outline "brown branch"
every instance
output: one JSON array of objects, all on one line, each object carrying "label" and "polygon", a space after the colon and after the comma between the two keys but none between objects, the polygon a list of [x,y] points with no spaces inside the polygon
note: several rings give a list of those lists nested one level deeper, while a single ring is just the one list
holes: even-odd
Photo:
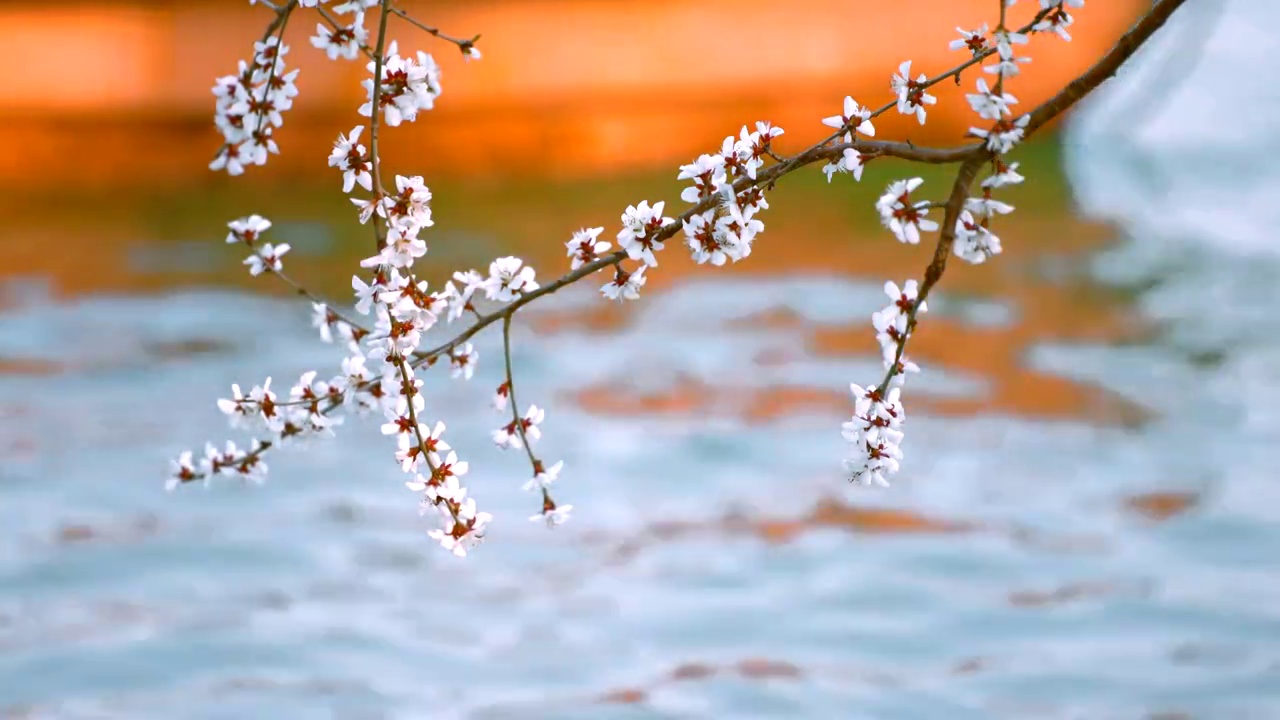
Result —
[{"label": "brown branch", "polygon": [[914,334],[918,310],[924,303],[930,291],[942,278],[954,245],[957,221],[969,196],[969,189],[978,172],[990,156],[979,155],[966,161],[960,167],[944,210],[944,215],[940,228],[940,235],[935,248],[933,257],[925,272],[923,281],[919,287],[917,296],[908,313],[906,329],[897,340],[894,359],[878,388],[878,394],[884,396],[893,377],[904,372],[904,358],[907,341]]},{"label": "brown branch", "polygon": [[375,206],[370,219],[375,239],[375,252],[382,252],[382,235],[379,229],[379,218],[376,206],[382,203],[383,190],[378,156],[379,126],[379,112],[381,108],[381,86],[385,49],[387,23],[389,14],[390,0],[381,0],[380,22],[374,55],[375,68],[371,94],[370,165],[372,180],[374,187],[374,196],[372,200]]},{"label": "brown branch", "polygon": [[1119,39],[1114,47],[1098,62],[1070,83],[1056,95],[1031,112],[1031,118],[1026,129],[1028,135],[1068,109],[1114,75],[1123,64],[1158,30],[1163,26],[1176,10],[1185,4],[1186,0],[1161,0],[1127,32]]},{"label": "brown branch", "polygon": [[[902,372],[906,343],[915,330],[917,313],[931,291],[942,278],[954,246],[957,220],[969,195],[969,188],[981,167],[993,154],[979,146],[964,153],[967,157],[958,172],[945,211],[933,257],[926,270],[915,301],[907,315],[907,329],[898,340],[894,359],[878,389],[880,395],[885,393],[892,378]],[[1030,133],[1069,108],[1106,80],[1113,76],[1121,65],[1160,28],[1186,0],[1162,0],[1123,36],[1106,56],[1048,101],[1032,111],[1026,134]]]},{"label": "brown branch", "polygon": [[[869,155],[888,156],[929,163],[962,163],[947,203],[937,245],[909,318],[909,327],[914,326],[916,310],[942,277],[955,240],[956,222],[968,196],[968,189],[982,165],[991,155],[981,144],[950,148],[920,148],[910,144],[859,140],[832,148],[826,145],[844,134],[843,130],[789,158],[758,173],[756,179],[741,178],[733,184],[737,193],[753,185],[770,185],[802,166],[839,155],[845,147],[853,147]],[[1069,108],[1110,77],[1184,4],[1187,0],[1159,0],[1117,43],[1103,58],[1052,98],[1033,110],[1025,134],[1029,135]],[[491,313],[478,315],[475,323],[452,339],[428,351],[415,353],[412,367],[427,364],[466,341],[500,318],[509,326],[511,316],[522,307],[542,296],[550,294],[603,268],[619,263],[628,257],[625,251],[617,250],[532,291]],[[668,239],[681,229],[682,221],[710,208],[715,200],[707,199],[690,208],[672,223],[664,226],[653,234],[653,239]],[[930,80],[925,86],[934,84],[971,66],[993,52],[989,51]],[[896,351],[896,361],[881,386],[882,392],[896,372],[903,356],[907,332]],[[269,440],[241,459],[254,459],[273,446]],[[336,399],[321,412],[326,414],[342,404]],[[874,112],[873,117],[893,107],[891,103]],[[367,389],[375,380],[358,385],[356,389]],[[380,55],[384,32],[380,32],[378,59]],[[383,0],[384,24],[388,0]]]}]

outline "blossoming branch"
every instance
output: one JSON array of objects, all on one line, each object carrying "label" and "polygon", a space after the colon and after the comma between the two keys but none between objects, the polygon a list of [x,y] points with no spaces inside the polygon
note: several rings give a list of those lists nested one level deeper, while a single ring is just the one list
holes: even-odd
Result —
[{"label": "blossoming branch", "polygon": [[[250,60],[214,83],[215,123],[224,140],[209,168],[239,175],[279,152],[274,135],[297,96],[297,70],[287,71],[285,34],[293,16],[313,11],[317,25],[309,44],[335,61],[367,58],[366,101],[355,110],[364,120],[338,136],[327,162],[339,175],[357,221],[370,226],[373,251],[352,279],[355,316],[332,307],[284,273],[283,259],[291,247],[263,240],[272,222],[254,214],[230,222],[226,241],[247,251],[245,262],[251,275],[273,275],[313,302],[313,324],[323,342],[344,344],[349,354],[327,380],[310,370],[279,396],[268,378],[245,393],[236,384],[218,406],[232,424],[257,435],[247,448],[207,444],[202,458],[184,451],[172,464],[168,488],[221,475],[262,481],[267,451],[334,434],[346,415],[380,415],[407,488],[419,495],[421,511],[438,522],[427,534],[460,557],[482,540],[493,517],[477,508],[463,481],[470,466],[445,441],[446,422],[427,416],[420,374],[446,365],[454,378],[470,379],[480,358],[470,339],[491,326],[501,324],[505,378],[493,393],[492,406],[501,416],[491,438],[498,448],[524,452],[531,468],[523,488],[539,497],[533,520],[555,525],[567,521],[573,506],[552,498],[564,463],[547,463],[535,450],[547,410],[534,404],[519,405],[509,332],[517,311],[538,298],[603,271],[602,298],[620,302],[637,300],[668,241],[678,236],[696,263],[720,266],[745,260],[763,231],[768,194],[784,176],[822,160],[828,183],[845,174],[860,182],[865,165],[883,157],[959,167],[946,197],[927,198],[920,177],[893,181],[873,204],[882,224],[900,242],[915,245],[937,232],[932,256],[921,278],[884,284],[888,304],[870,316],[886,371],[866,385],[851,384],[855,412],[842,428],[852,454],[845,462],[850,479],[882,486],[900,469],[905,413],[903,394],[907,375],[921,370],[906,353],[930,294],[953,256],[976,265],[1001,254],[1002,243],[992,226],[1015,209],[995,196],[1002,188],[1025,181],[1009,154],[1019,143],[1108,79],[1186,0],[1159,0],[1102,59],[1047,101],[1028,112],[1016,113],[1019,100],[1002,88],[1032,60],[1017,51],[1035,33],[1051,33],[1065,41],[1083,0],[1041,0],[1033,20],[1019,28],[1008,27],[1006,10],[1018,0],[999,0],[994,27],[961,28],[949,47],[965,59],[932,77],[904,59],[888,79],[892,100],[872,109],[847,96],[838,114],[822,119],[832,135],[788,157],[776,148],[785,131],[764,121],[725,138],[720,147],[679,168],[678,178],[689,182],[679,199],[690,207],[671,218],[664,202],[643,200],[623,210],[613,246],[602,227],[579,229],[565,242],[570,271],[542,285],[534,269],[518,257],[495,258],[486,271],[463,269],[434,291],[414,273],[429,251],[422,234],[433,226],[430,190],[421,176],[396,174],[385,184],[378,150],[380,129],[417,121],[443,93],[440,68],[424,50],[404,55],[388,37],[389,21],[404,22],[456,47],[468,60],[480,60],[479,37],[455,38],[413,17],[391,0],[250,0],[274,13]],[[929,90],[946,79],[961,84],[970,69],[974,91],[965,97],[976,118],[968,134],[978,142],[938,149],[876,139],[875,118],[893,110],[925,124],[936,99]],[[431,332],[446,339],[432,345],[424,343]],[[977,195],[970,189],[982,173]]]}]

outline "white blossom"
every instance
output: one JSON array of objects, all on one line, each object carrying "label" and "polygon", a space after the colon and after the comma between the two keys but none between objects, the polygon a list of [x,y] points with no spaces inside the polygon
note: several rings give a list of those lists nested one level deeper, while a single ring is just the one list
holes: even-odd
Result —
[{"label": "white blossom", "polygon": [[522,485],[522,489],[526,491],[539,490],[544,490],[550,486],[558,477],[563,467],[563,461],[559,461],[549,467],[544,467],[540,461],[535,464],[535,472],[533,478],[527,481]]},{"label": "white blossom", "polygon": [[1037,32],[1052,31],[1065,41],[1070,42],[1072,37],[1067,29],[1074,23],[1074,17],[1059,7],[1043,19],[1033,25],[1032,30]]},{"label": "white blossom", "polygon": [[[871,121],[871,111],[861,106],[850,96],[846,96],[844,100],[842,115],[827,117],[822,120],[823,124],[836,129],[847,128],[851,131],[871,137],[875,136],[875,129]],[[909,67],[909,62],[905,65]]]},{"label": "white blossom", "polygon": [[170,460],[170,474],[166,482],[166,490],[172,491],[180,484],[193,481],[198,477],[192,457],[192,451],[183,451],[176,460]]},{"label": "white blossom", "polygon": [[851,383],[851,389],[855,402],[855,409],[852,419],[843,425],[842,434],[852,445],[852,457],[846,460],[846,466],[853,479],[869,484],[888,487],[888,477],[899,471],[902,454],[899,445],[903,436],[901,426],[905,418],[905,412],[900,400],[900,388],[892,386],[884,396],[876,387],[862,387]]},{"label": "white blossom", "polygon": [[978,92],[974,94],[967,94],[966,97],[971,107],[982,119],[998,120],[1012,113],[1008,106],[1017,104],[1017,99],[1010,94],[1002,92],[997,94],[990,89],[984,78],[978,78],[977,83]]},{"label": "white blossom", "polygon": [[644,200],[637,205],[627,207],[621,218],[623,226],[617,236],[619,247],[626,251],[633,260],[642,261],[649,266],[658,266],[654,251],[663,249],[663,241],[655,237],[658,230],[666,224],[673,222],[671,218],[663,216],[664,202],[655,203],[652,207]]},{"label": "white blossom", "polygon": [[291,248],[290,244],[284,243],[274,246],[270,243],[264,243],[251,255],[244,260],[243,264],[248,265],[250,274],[254,276],[259,275],[265,271],[279,272],[283,269],[281,259]]},{"label": "white blossom", "polygon": [[907,180],[899,180],[892,183],[876,203],[882,222],[895,236],[899,241],[910,244],[920,244],[920,232],[937,230],[937,223],[927,219],[929,203],[925,201],[913,202],[909,195],[923,183],[923,178],[914,178]]},{"label": "white blossom", "polygon": [[[387,126],[396,127],[404,121],[414,122],[419,111],[433,109],[436,96],[440,95],[439,69],[431,56],[419,51],[414,59],[399,56],[396,42],[392,41],[387,48],[381,70],[382,74],[376,103],[383,113],[384,120]],[[371,118],[375,103],[373,78],[367,78],[361,82],[365,89],[366,101],[358,110],[359,114]],[[367,63],[367,69],[371,74],[378,69],[374,60]]]},{"label": "white blossom", "polygon": [[255,214],[232,221],[227,225],[231,231],[226,238],[227,244],[241,242],[251,246],[260,239],[261,235],[272,226],[271,221]]},{"label": "white blossom", "polygon": [[535,280],[535,272],[533,268],[523,264],[522,259],[511,256],[497,259],[491,263],[489,281],[485,286],[487,299],[502,302],[509,302],[518,298],[523,294],[538,289],[539,285]]},{"label": "white blossom", "polygon": [[335,60],[341,57],[347,60],[354,60],[359,53],[361,46],[365,44],[368,38],[368,34],[364,27],[364,12],[357,12],[351,24],[337,28],[330,28],[322,24],[317,24],[316,35],[310,38],[311,44],[318,49],[324,50],[330,60]]},{"label": "white blossom", "polygon": [[714,194],[717,188],[727,182],[725,163],[725,158],[717,154],[702,154],[692,163],[681,166],[677,179],[682,180],[692,180],[694,184],[683,189],[681,193],[681,200],[690,203],[697,203],[709,198]]},{"label": "white blossom", "polygon": [[948,47],[953,50],[967,49],[972,55],[977,56],[990,47],[986,38],[989,26],[985,23],[973,30],[966,30],[957,26],[956,30],[960,34],[960,38],[952,41]]},{"label": "white blossom", "polygon": [[1003,163],[999,158],[995,158],[996,172],[984,179],[981,185],[984,189],[998,188],[1023,182],[1024,177],[1016,171],[1020,163],[1016,162],[1007,164]]},{"label": "white blossom", "polygon": [[530,520],[536,522],[544,522],[550,527],[563,524],[568,521],[573,505],[556,505],[548,500],[544,505],[544,509],[541,513],[531,516]]},{"label": "white blossom", "polygon": [[845,148],[840,159],[835,163],[824,164],[823,171],[827,176],[827,181],[831,182],[833,175],[839,173],[851,173],[856,181],[860,181],[864,167],[861,154],[855,148]]},{"label": "white blossom", "polygon": [[462,377],[467,380],[472,379],[478,359],[478,354],[471,342],[467,342],[449,352],[452,369],[451,374],[454,378]]},{"label": "white blossom", "polygon": [[355,126],[347,136],[340,135],[328,160],[329,166],[337,168],[343,172],[343,193],[350,193],[357,183],[367,191],[372,191],[371,163],[365,148],[358,140],[363,130],[363,126]]},{"label": "white blossom", "polygon": [[637,300],[639,296],[639,290],[648,281],[644,274],[648,266],[642,265],[632,272],[626,272],[620,265],[616,267],[614,279],[602,286],[601,291],[606,298],[619,301],[624,300]]},{"label": "white blossom", "polygon": [[1016,144],[1022,140],[1030,120],[1030,114],[1025,114],[1012,121],[1005,119],[997,121],[991,129],[986,129],[970,127],[969,134],[984,140],[984,144],[990,151],[1001,154],[1007,153]]},{"label": "white blossom", "polygon": [[603,232],[603,227],[584,228],[574,232],[572,237],[566,244],[568,255],[571,259],[571,269],[576,270],[584,265],[596,260],[612,246],[609,242],[599,240],[598,236]]},{"label": "white blossom", "polygon": [[972,264],[981,264],[989,258],[1002,252],[1000,240],[983,224],[978,223],[968,210],[963,210],[957,220],[953,253],[958,257]]},{"label": "white blossom", "polygon": [[1014,211],[1014,207],[1006,203],[994,199],[989,194],[985,194],[981,197],[971,197],[966,199],[964,209],[972,213],[975,217],[982,218],[991,217],[998,214],[1008,214]]},{"label": "white blossom", "polygon": [[912,61],[908,60],[900,64],[898,72],[892,77],[891,88],[897,97],[896,107],[900,114],[914,114],[921,125],[925,124],[926,118],[926,111],[924,106],[936,104],[936,98],[926,92],[924,88],[928,80],[927,76],[921,72],[914,81],[910,77]]}]

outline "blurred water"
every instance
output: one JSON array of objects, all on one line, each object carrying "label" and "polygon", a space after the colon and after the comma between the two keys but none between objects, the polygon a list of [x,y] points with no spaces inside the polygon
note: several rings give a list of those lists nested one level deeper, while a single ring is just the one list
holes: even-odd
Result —
[{"label": "blurred water", "polygon": [[[1273,477],[1280,460],[1280,293],[1269,231],[1280,180],[1254,150],[1274,139],[1274,112],[1260,108],[1240,134],[1200,138],[1192,158],[1177,130],[1200,108],[1236,118],[1215,97],[1247,48],[1276,48],[1232,34],[1275,30],[1253,14],[1275,10],[1264,2],[1232,2],[1185,88],[1137,130],[1118,135],[1119,92],[1092,105],[1068,134],[1071,169],[1084,209],[1123,221],[1131,238],[1093,259],[1100,280],[1137,288],[1137,308],[1160,328],[1148,342],[1098,346],[1042,340],[1023,360],[1029,367],[1105,388],[1151,411],[1149,422],[1125,425],[1002,414],[912,416],[903,480],[886,492],[847,487],[840,479],[838,419],[819,411],[760,421],[736,412],[618,415],[573,400],[580,388],[606,383],[661,389],[680,381],[727,386],[744,395],[763,388],[827,391],[874,372],[876,360],[806,354],[804,326],[750,323],[759,311],[787,307],[807,323],[858,325],[879,301],[877,284],[838,276],[689,281],[637,304],[620,330],[516,334],[522,399],[550,406],[545,455],[566,460],[561,497],[579,508],[575,522],[552,533],[523,519],[537,508],[518,488],[526,472],[519,457],[491,450],[486,397],[501,375],[493,340],[481,342],[481,369],[471,385],[431,377],[428,396],[450,421],[450,439],[472,463],[471,492],[499,518],[487,543],[463,563],[433,549],[373,425],[344,426],[341,440],[274,456],[268,485],[161,493],[165,458],[204,439],[227,436],[210,395],[272,373],[280,381],[334,362],[333,349],[315,343],[299,304],[218,290],[49,302],[37,286],[17,288],[0,320],[0,356],[30,359],[0,381],[0,717],[45,718],[1164,718],[1272,718],[1280,716],[1280,494]],[[805,523],[836,494],[865,511],[893,507],[928,531],[931,517],[957,532],[871,532],[894,524],[864,519]],[[942,366],[921,377],[918,393],[981,400],[990,380]],[[1017,306],[1002,311],[938,302],[971,329],[1016,321]],[[562,311],[590,300],[570,290],[554,300]],[[1159,46],[1143,62],[1161,63]]]}]

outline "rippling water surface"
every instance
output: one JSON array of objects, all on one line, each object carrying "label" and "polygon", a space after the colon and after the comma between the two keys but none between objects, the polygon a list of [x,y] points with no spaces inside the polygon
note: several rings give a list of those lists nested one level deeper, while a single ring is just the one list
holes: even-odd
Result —
[{"label": "rippling water surface", "polygon": [[[1108,195],[1096,186],[1172,155],[1157,138],[1116,153],[1082,152],[1116,141],[1102,102],[1066,135],[1072,177],[1089,181],[1085,207],[1125,221],[1124,237],[1070,215],[1061,189],[1020,195],[1001,262],[953,274],[922,326],[904,473],[889,491],[850,487],[841,480],[839,422],[850,410],[844,388],[877,372],[866,316],[881,303],[878,278],[917,274],[924,257],[872,231],[865,187],[848,193],[812,180],[781,187],[759,253],[729,274],[692,269],[669,248],[652,292],[626,314],[600,308],[587,289],[566,291],[521,323],[515,340],[522,399],[550,406],[544,453],[567,463],[559,496],[577,507],[575,522],[551,532],[523,520],[537,508],[518,488],[527,468],[489,447],[487,397],[501,375],[493,337],[480,343],[481,368],[472,384],[429,378],[432,412],[449,420],[451,440],[472,462],[472,493],[498,517],[488,542],[463,563],[434,549],[373,424],[343,426],[340,440],[274,456],[267,486],[160,491],[168,456],[228,432],[210,401],[231,384],[332,366],[338,355],[313,339],[305,307],[290,299],[245,293],[211,229],[245,207],[132,229],[150,236],[96,250],[97,268],[58,263],[6,288],[0,338],[0,718],[1272,718],[1280,716],[1280,493],[1275,482],[1280,436],[1280,263],[1264,244],[1206,231],[1172,238],[1165,224],[1097,202],[1126,188],[1145,187],[1144,209],[1193,182],[1166,166],[1163,189],[1129,181]],[[434,256],[479,258],[571,231],[555,199],[535,195],[505,201],[511,218],[448,229],[445,201]],[[297,269],[341,289],[347,241],[298,211],[278,229],[297,238]],[[1175,207],[1197,229],[1250,220],[1188,194]],[[602,224],[637,191],[621,180],[590,196]],[[1057,153],[1041,145],[1026,164],[1052,185]],[[560,261],[558,246],[532,252],[548,277]],[[1214,184],[1276,182],[1226,173]],[[484,189],[461,189],[457,197],[484,204]],[[1206,63],[1226,51],[1209,43]]]}]

